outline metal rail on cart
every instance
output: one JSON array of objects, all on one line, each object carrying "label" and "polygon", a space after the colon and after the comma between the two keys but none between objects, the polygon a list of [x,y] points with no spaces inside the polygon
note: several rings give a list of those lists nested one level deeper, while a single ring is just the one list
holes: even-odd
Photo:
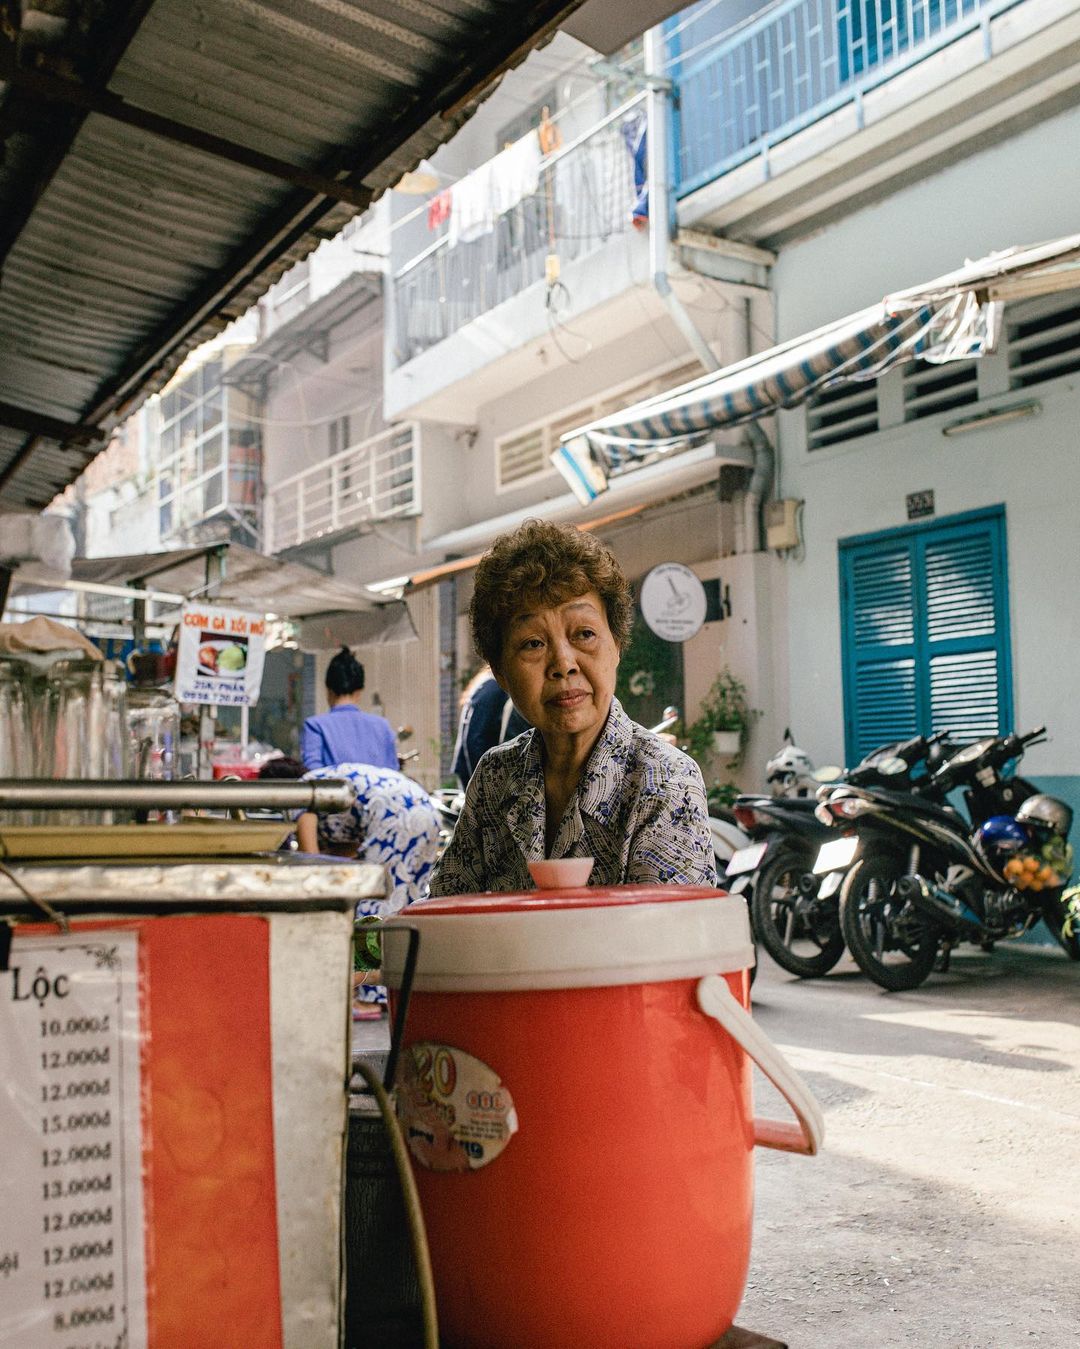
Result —
[{"label": "metal rail on cart", "polygon": [[353,786],[347,780],[185,781],[105,780],[0,779],[0,810],[176,810],[180,809],[235,810],[299,810],[322,814],[348,811],[356,796]]}]

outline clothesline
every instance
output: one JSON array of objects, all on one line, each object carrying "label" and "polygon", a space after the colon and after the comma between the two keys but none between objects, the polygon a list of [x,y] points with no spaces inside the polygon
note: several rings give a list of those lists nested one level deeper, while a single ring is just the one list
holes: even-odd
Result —
[{"label": "clothesline", "polygon": [[644,117],[625,119],[636,100],[631,100],[614,111],[568,147],[563,147],[561,133],[545,115],[542,124],[458,181],[435,195],[427,202],[427,221],[430,231],[446,226],[445,243],[450,247],[473,241],[495,230],[497,220],[525,200],[535,196],[540,191],[542,170],[563,153],[568,154],[604,127],[622,120],[621,135],[633,163],[635,195],[630,218],[637,229],[644,225],[648,211],[645,189],[646,155]]},{"label": "clothesline", "polygon": [[[604,88],[611,81],[604,79],[598,81],[583,92],[550,115],[548,121],[556,127],[567,115],[584,102],[595,97],[598,91]],[[391,232],[405,226],[428,211],[430,204],[430,197],[390,225]],[[435,169],[439,177],[446,180],[446,185],[441,191],[451,188],[462,179]],[[565,73],[573,73],[579,68],[575,66]]]}]

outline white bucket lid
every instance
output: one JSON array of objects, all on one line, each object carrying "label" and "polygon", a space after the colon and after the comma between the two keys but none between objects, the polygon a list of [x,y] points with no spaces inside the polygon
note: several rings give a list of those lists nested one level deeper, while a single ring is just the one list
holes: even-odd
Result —
[{"label": "white bucket lid", "polygon": [[416,928],[421,934],[413,989],[426,992],[514,991],[614,986],[678,980],[744,970],[755,960],[745,900],[712,889],[656,885],[462,896],[419,902],[379,926],[384,939],[382,977],[389,987],[400,988],[408,944],[403,929]]}]

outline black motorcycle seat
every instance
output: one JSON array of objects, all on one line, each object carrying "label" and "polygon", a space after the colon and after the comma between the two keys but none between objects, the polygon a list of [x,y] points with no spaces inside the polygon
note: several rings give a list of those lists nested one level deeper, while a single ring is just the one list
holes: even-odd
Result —
[{"label": "black motorcycle seat", "polygon": [[800,813],[812,815],[818,803],[815,797],[777,797],[761,795],[759,796],[747,796],[738,798],[737,804],[760,809],[764,811],[780,809],[785,812]]},{"label": "black motorcycle seat", "polygon": [[966,834],[968,827],[959,813],[953,808],[936,803],[917,793],[893,791],[882,788],[875,788],[865,793],[874,799],[908,811],[926,816],[955,828],[959,827]]}]

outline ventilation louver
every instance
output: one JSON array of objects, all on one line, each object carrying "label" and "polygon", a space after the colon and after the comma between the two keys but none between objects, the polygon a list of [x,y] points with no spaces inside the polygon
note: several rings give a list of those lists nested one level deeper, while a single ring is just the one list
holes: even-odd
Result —
[{"label": "ventilation louver", "polygon": [[824,391],[809,402],[807,413],[808,449],[815,450],[838,444],[876,432],[879,428],[877,381],[870,381],[864,384],[844,384]]},{"label": "ventilation louver", "polygon": [[1010,383],[1012,389],[1023,389],[1057,377],[1080,371],[1080,301],[1073,292],[1068,303],[1063,305],[1060,300],[1052,307],[1041,307],[1018,316],[1008,324],[1008,340]]},{"label": "ventilation louver", "polygon": [[976,361],[959,361],[936,364],[918,360],[905,367],[903,378],[904,420],[908,422],[946,412],[979,401]]}]

